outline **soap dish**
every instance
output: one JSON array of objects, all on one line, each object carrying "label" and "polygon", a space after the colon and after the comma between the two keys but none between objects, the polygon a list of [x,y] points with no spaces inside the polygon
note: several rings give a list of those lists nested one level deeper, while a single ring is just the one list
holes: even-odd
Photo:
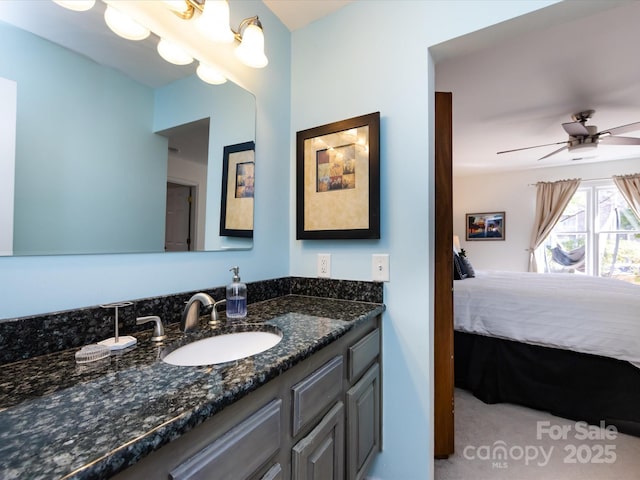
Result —
[{"label": "soap dish", "polygon": [[96,344],[93,344],[82,347],[75,355],[76,362],[82,364],[97,361],[110,356],[110,350],[108,346]]}]

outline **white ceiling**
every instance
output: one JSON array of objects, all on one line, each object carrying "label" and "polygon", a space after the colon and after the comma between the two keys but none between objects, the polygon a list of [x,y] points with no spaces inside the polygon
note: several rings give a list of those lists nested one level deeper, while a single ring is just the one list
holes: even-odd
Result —
[{"label": "white ceiling", "polygon": [[292,32],[341,8],[355,0],[262,0],[266,5],[282,22]]},{"label": "white ceiling", "polygon": [[[499,155],[498,151],[566,141],[568,136],[561,127],[562,123],[570,122],[572,113],[592,109],[597,111],[587,125],[597,125],[598,131],[640,121],[640,63],[637,59],[640,42],[640,2],[578,2],[572,1],[549,7],[543,11],[516,19],[512,23],[526,29],[511,28],[506,38],[500,38],[508,23],[436,47],[434,56],[447,57],[436,62],[436,90],[453,92],[454,167],[456,174],[473,174],[571,164],[577,155],[565,154],[538,161],[542,157],[563,145],[555,145]],[[579,160],[583,163],[640,156],[640,147],[599,146],[597,158]],[[475,44],[484,46],[480,50],[469,51],[468,45]],[[639,137],[640,132],[630,132],[624,136]],[[585,11],[580,11],[580,7],[590,7]]]}]

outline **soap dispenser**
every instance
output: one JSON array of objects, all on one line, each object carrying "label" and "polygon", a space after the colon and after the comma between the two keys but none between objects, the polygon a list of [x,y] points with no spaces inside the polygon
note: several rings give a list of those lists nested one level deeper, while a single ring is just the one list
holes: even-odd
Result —
[{"label": "soap dispenser", "polygon": [[247,289],[246,284],[242,283],[239,274],[239,266],[235,266],[229,269],[233,272],[233,278],[231,283],[226,288],[226,317],[232,319],[245,317],[247,313]]}]

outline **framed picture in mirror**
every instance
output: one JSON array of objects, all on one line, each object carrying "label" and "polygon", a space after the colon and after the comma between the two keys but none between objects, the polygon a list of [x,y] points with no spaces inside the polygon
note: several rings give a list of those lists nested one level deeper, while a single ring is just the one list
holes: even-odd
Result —
[{"label": "framed picture in mirror", "polygon": [[380,239],[380,185],[379,160],[380,112],[368,114],[297,132],[297,212],[297,239]]},{"label": "framed picture in mirror", "polygon": [[244,237],[253,238],[254,188],[255,145],[253,141],[243,143],[225,146],[223,152],[223,162],[221,200],[220,231],[220,236]]}]

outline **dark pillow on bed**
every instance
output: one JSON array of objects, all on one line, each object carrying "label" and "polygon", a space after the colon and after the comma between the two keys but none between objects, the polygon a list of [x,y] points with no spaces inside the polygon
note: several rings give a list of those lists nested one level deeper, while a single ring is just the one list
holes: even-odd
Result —
[{"label": "dark pillow on bed", "polygon": [[468,274],[466,267],[462,259],[458,254],[454,252],[453,258],[454,268],[453,267],[454,280],[459,280],[467,278]]},{"label": "dark pillow on bed", "polygon": [[462,257],[459,258],[463,261],[462,262],[466,268],[468,278],[474,278],[475,276],[475,271],[471,264],[469,260],[466,256]]}]

